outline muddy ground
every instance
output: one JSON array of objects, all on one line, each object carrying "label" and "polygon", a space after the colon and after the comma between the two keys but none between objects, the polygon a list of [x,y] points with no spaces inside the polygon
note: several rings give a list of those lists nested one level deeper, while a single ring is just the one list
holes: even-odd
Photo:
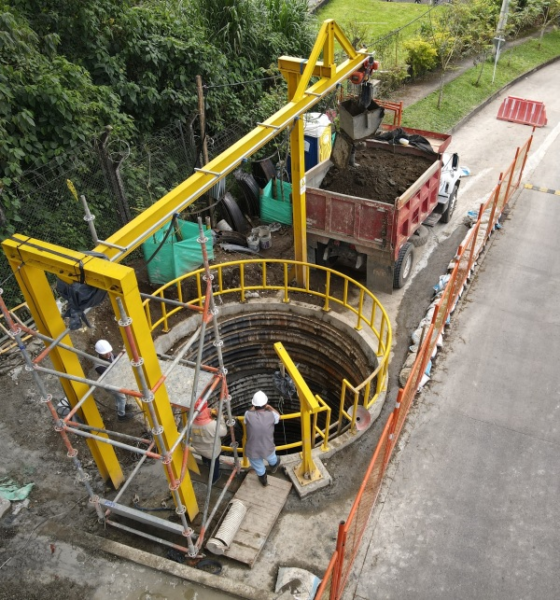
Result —
[{"label": "muddy ground", "polygon": [[[110,590],[118,570],[118,560],[101,553],[83,553],[80,548],[81,532],[116,540],[166,557],[166,549],[113,529],[103,530],[89,504],[84,489],[53,425],[30,373],[19,367],[13,370],[14,358],[3,356],[0,361],[2,388],[2,413],[0,431],[4,459],[0,467],[0,476],[7,476],[21,485],[33,482],[34,486],[29,496],[29,505],[16,514],[8,511],[0,521],[0,600],[21,598],[66,599],[110,596],[95,596],[95,589],[105,586]],[[370,455],[386,417],[390,412],[397,387],[397,377],[409,343],[409,334],[421,319],[432,296],[432,286],[445,268],[465,232],[461,227],[457,234],[443,243],[439,252],[433,254],[428,267],[415,278],[402,303],[398,318],[398,333],[390,376],[389,402],[385,404],[382,417],[361,441],[359,446],[349,447],[329,460],[326,465],[334,480],[334,485],[302,501],[293,494],[284,510],[295,513],[316,512],[323,502],[335,503],[345,501],[354,494],[361,481],[366,463],[361,457]],[[96,339],[106,337],[117,348],[122,346],[110,305],[107,301],[89,314],[92,328],[72,333],[74,345],[90,351]],[[130,488],[131,495],[140,491],[140,503],[158,506],[170,499],[162,483],[159,465],[147,467],[142,481]],[[101,391],[96,398],[108,428],[137,435],[145,429],[141,415],[126,423],[117,423],[112,397]],[[101,480],[85,443],[79,439],[73,441],[95,492],[110,497],[112,487]],[[291,229],[285,228],[273,235],[273,248],[262,253],[268,257],[293,257]],[[70,529],[75,537],[75,554],[53,541],[58,526]],[[42,378],[48,390],[57,399],[63,397],[60,386],[55,376],[47,375]],[[215,259],[224,262],[247,257],[218,251]],[[152,291],[140,262],[136,271],[146,291]],[[125,471],[129,472],[135,465],[125,453],[118,451]],[[87,374],[93,375],[93,365],[85,365]],[[41,346],[35,343],[30,349],[36,354]],[[359,280],[363,277],[358,273],[352,273]],[[356,468],[348,469],[347,464],[354,464]],[[203,494],[202,484],[195,483]],[[74,564],[74,569],[68,569],[67,564]]]}]

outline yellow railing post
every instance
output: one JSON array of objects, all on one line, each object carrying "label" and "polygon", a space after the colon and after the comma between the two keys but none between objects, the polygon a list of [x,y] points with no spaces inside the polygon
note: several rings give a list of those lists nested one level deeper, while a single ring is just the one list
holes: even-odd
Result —
[{"label": "yellow railing post", "polygon": [[242,437],[242,443],[243,453],[241,466],[243,469],[247,469],[251,466],[250,465],[249,461],[246,455],[244,450],[246,446],[247,433],[246,429],[245,420],[244,418],[240,420],[240,424],[241,422],[243,432]]},{"label": "yellow railing post", "polygon": [[[317,396],[319,412],[327,411],[327,423],[323,431],[317,427],[316,412],[312,413],[310,440],[312,448],[318,436],[323,438],[322,450],[327,451],[331,418],[335,418],[336,433],[340,434],[343,428],[353,424],[352,416],[345,410],[347,390],[352,393],[352,406],[356,405],[356,395],[366,409],[370,409],[382,392],[386,390],[388,357],[391,347],[391,328],[387,315],[377,299],[370,291],[346,276],[323,267],[318,267],[305,263],[301,265],[307,277],[305,285],[300,287],[294,280],[296,261],[276,259],[260,260],[251,259],[247,261],[234,261],[215,265],[210,268],[217,275],[218,289],[217,293],[221,295],[245,293],[250,290],[276,290],[280,292],[279,300],[285,303],[291,302],[290,293],[307,293],[321,299],[323,312],[331,311],[331,303],[349,310],[356,318],[360,328],[367,324],[378,343],[376,351],[378,366],[363,382],[355,386],[345,379],[341,382],[341,388],[338,406],[329,407]],[[183,282],[193,281],[197,290],[194,295],[182,299],[184,304],[197,305],[202,304],[203,298],[200,278],[202,271],[197,270],[170,282],[155,292],[154,295],[164,295],[164,291],[172,286],[181,287]],[[245,279],[246,265],[257,265],[261,268],[260,285],[248,285]],[[325,290],[314,290],[309,283],[312,268],[326,275]],[[231,288],[225,286],[224,273],[226,269],[239,269],[240,281]],[[267,280],[272,264],[282,265],[283,281],[277,284]],[[331,282],[334,276],[344,281],[344,297],[341,299],[331,294]],[[349,286],[354,286],[360,294],[360,298],[357,309],[348,302],[348,298],[354,296],[355,290]],[[302,446],[302,441],[295,443],[278,446],[279,450],[294,450]],[[301,419],[301,412],[284,415],[283,419]],[[152,332],[163,324],[163,318],[151,324]],[[180,306],[169,313],[168,317],[185,308]],[[150,300],[145,300],[146,314],[149,314]],[[244,459],[243,468],[248,467],[248,461]],[[368,314],[365,314],[367,296]],[[371,300],[371,311],[368,307]]]},{"label": "yellow railing post", "polygon": [[306,485],[323,478],[323,476],[313,461],[312,454],[313,445],[312,441],[311,420],[313,414],[319,410],[319,404],[281,342],[274,343],[274,348],[278,356],[295,385],[300,402],[301,410],[302,454],[302,462],[295,468],[294,472],[301,485]]}]

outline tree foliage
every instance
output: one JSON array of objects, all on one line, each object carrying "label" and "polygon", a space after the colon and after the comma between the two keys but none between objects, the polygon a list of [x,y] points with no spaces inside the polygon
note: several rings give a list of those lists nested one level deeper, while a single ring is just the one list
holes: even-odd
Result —
[{"label": "tree foliage", "polygon": [[438,65],[437,56],[437,52],[433,45],[426,41],[421,39],[409,39],[404,44],[404,48],[407,53],[406,60],[410,76],[415,79],[434,69]]},{"label": "tree foliage", "polygon": [[130,117],[120,111],[120,98],[107,86],[94,85],[88,71],[57,53],[59,38],[53,33],[43,37],[36,34],[22,17],[4,10],[0,15],[0,175],[5,193],[3,199],[4,217],[12,222],[19,220],[19,202],[8,194],[14,179],[26,169],[39,166],[54,158],[62,156],[94,136],[107,123],[112,123],[117,130],[125,136],[133,129]]},{"label": "tree foliage", "polygon": [[[279,54],[308,55],[315,35],[305,0],[0,0],[0,174],[6,190],[1,200],[10,221],[18,218],[18,201],[9,190],[12,180],[24,171],[44,164],[53,158],[66,156],[79,144],[91,139],[109,124],[114,134],[136,144],[172,122],[186,122],[197,109],[196,75],[200,75],[206,87],[207,122],[211,133],[227,129],[231,123],[242,121],[248,124],[271,103],[263,100],[276,84],[274,66]],[[278,96],[272,92],[273,104]]]}]

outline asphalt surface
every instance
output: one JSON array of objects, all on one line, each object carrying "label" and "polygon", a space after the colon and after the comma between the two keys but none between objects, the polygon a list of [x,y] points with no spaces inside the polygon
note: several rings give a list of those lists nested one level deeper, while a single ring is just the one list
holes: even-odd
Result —
[{"label": "asphalt surface", "polygon": [[[560,597],[560,558],[559,505],[560,391],[557,362],[560,357],[560,322],[558,298],[560,294],[560,198],[552,193],[523,189],[515,198],[503,228],[493,235],[470,289],[455,315],[430,383],[414,404],[343,598],[359,600],[396,599],[551,599]],[[471,169],[471,178],[464,180],[456,219],[485,199],[502,170],[511,162],[515,151],[531,134],[532,128],[495,119],[502,99],[509,95],[545,102],[549,125],[536,130],[523,181],[555,191],[560,189],[558,158],[560,154],[560,63],[556,63],[520,81],[478,113],[454,135],[453,148],[461,153],[461,162]]]}]

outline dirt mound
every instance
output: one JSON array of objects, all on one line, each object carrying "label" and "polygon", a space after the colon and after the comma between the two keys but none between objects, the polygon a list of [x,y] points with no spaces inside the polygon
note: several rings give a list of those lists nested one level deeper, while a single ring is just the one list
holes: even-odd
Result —
[{"label": "dirt mound", "polygon": [[340,169],[332,166],[322,182],[321,188],[332,192],[374,200],[385,203],[394,204],[397,198],[402,194],[424,173],[434,160],[423,156],[398,154],[394,151],[376,148],[367,148],[356,151],[356,161],[359,166]]}]

